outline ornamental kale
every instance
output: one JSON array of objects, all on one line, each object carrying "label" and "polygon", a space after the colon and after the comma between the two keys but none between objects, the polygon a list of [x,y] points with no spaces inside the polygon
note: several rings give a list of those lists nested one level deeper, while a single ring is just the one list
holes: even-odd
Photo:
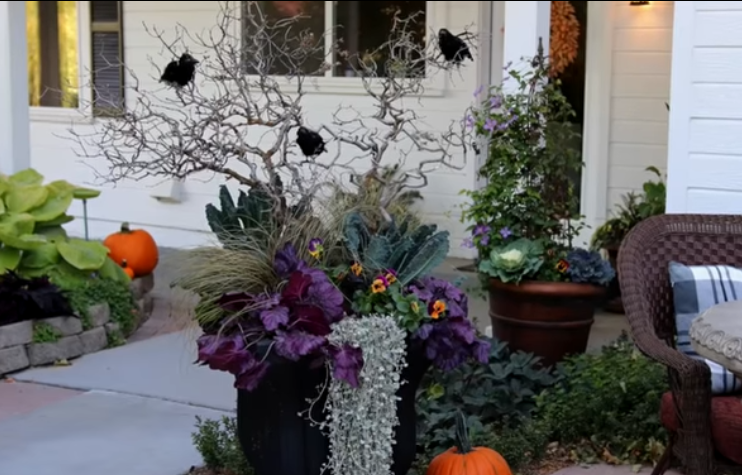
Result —
[{"label": "ornamental kale", "polygon": [[444,303],[445,315],[438,319],[432,319],[422,324],[413,335],[413,338],[422,341],[425,347],[426,356],[441,370],[453,370],[472,358],[484,364],[488,361],[490,348],[489,342],[478,338],[473,324],[467,317],[468,311],[468,300],[466,294],[451,283],[434,277],[428,276],[417,281],[409,287],[409,291],[417,296],[421,301],[435,312],[436,303]]},{"label": "ornamental kale", "polygon": [[595,251],[589,251],[581,248],[577,248],[569,252],[565,258],[568,264],[567,275],[571,282],[596,284],[605,286],[609,285],[615,276],[615,271],[607,260],[603,259],[601,255]]},{"label": "ornamental kale", "polygon": [[482,260],[479,265],[479,271],[485,274],[498,279],[505,283],[518,283],[525,278],[534,277],[543,265],[544,248],[540,243],[522,237],[503,246],[498,246],[491,251],[489,259]]},{"label": "ornamental kale", "polygon": [[343,307],[344,299],[342,294],[329,279],[324,271],[311,267],[299,257],[293,245],[288,244],[275,255],[274,270],[286,282],[280,292],[259,294],[236,292],[224,294],[218,303],[228,316],[222,335],[205,335],[198,339],[199,361],[214,369],[230,372],[236,376],[235,387],[247,390],[255,389],[267,370],[267,355],[257,355],[257,343],[267,339],[274,341],[271,347],[280,356],[293,361],[309,356],[322,357],[331,357],[336,367],[335,375],[353,385],[358,383],[357,377],[362,365],[362,356],[346,349],[334,350],[329,347],[326,338],[331,331],[331,324],[340,321],[344,315]]}]

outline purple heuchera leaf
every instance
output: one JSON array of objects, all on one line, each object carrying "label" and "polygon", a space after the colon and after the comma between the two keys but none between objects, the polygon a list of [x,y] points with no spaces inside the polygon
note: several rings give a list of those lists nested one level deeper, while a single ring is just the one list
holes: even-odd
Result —
[{"label": "purple heuchera leaf", "polygon": [[230,312],[240,312],[251,306],[255,300],[251,294],[244,292],[229,292],[222,295],[221,298],[217,301],[217,305],[221,307],[224,310]]},{"label": "purple heuchera leaf", "polygon": [[273,308],[261,311],[260,314],[260,318],[266,330],[271,331],[275,331],[280,327],[287,324],[289,321],[289,308],[282,306],[278,306]]},{"label": "purple heuchera leaf", "polygon": [[333,377],[337,380],[341,380],[347,382],[351,387],[356,388],[360,385],[359,376],[364,363],[363,356],[361,348],[357,348],[346,344],[341,347],[331,347],[329,351],[333,361]]},{"label": "purple heuchera leaf", "polygon": [[281,332],[276,335],[275,340],[275,348],[278,354],[283,357],[293,361],[297,361],[303,356],[309,355],[322,347],[326,342],[325,337],[314,335],[300,331],[293,331],[289,332]]},{"label": "purple heuchera leaf", "polygon": [[211,369],[225,371],[235,375],[235,388],[251,391],[256,388],[268,370],[268,364],[257,359],[251,352],[246,349],[242,335],[227,336],[209,335],[203,335],[197,340],[198,352],[198,361],[207,365]]},{"label": "purple heuchera leaf", "polygon": [[279,278],[284,279],[288,278],[292,273],[306,266],[306,265],[299,257],[296,248],[290,243],[286,243],[283,249],[282,249],[277,252],[274,258],[274,269]]}]

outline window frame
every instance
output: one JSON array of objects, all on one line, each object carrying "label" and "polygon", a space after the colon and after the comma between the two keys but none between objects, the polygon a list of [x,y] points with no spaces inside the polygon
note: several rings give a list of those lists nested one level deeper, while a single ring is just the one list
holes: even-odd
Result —
[{"label": "window frame", "polygon": [[70,108],[35,106],[29,105],[29,117],[31,121],[42,122],[85,122],[93,119],[89,106],[92,100],[92,88],[85,87],[86,73],[91,69],[92,61],[90,52],[92,35],[90,11],[90,1],[76,1],[78,25],[78,90],[79,104],[77,108]]},{"label": "window frame", "polygon": [[[304,83],[304,91],[309,94],[340,95],[367,95],[361,77],[342,77],[332,76],[329,70],[326,76],[306,77]],[[447,75],[440,71],[424,81],[425,87],[423,92],[414,95],[418,97],[444,97],[447,87]],[[436,25],[441,25],[440,21],[445,15],[446,2],[426,1],[426,29],[428,39],[433,31],[437,31]],[[329,30],[327,25],[334,25],[335,18],[333,5],[333,1],[325,0],[325,29]],[[239,21],[235,21],[232,32],[235,38],[242,38],[242,1],[236,2],[240,11]],[[280,86],[290,92],[292,85],[292,81],[283,77],[274,77]],[[325,39],[325,52],[333,43],[334,39],[329,34]],[[428,64],[425,71],[433,72],[433,68]],[[247,77],[257,77],[252,74]]]}]

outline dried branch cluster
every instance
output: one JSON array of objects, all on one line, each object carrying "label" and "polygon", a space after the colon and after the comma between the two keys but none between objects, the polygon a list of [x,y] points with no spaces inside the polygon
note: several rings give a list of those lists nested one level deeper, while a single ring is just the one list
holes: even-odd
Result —
[{"label": "dried branch cluster", "polygon": [[[386,191],[384,202],[389,203],[406,189],[424,187],[428,182],[426,174],[439,167],[463,168],[470,136],[462,120],[453,120],[447,133],[424,132],[421,118],[412,107],[434,74],[456,71],[459,66],[439,60],[437,40],[419,41],[421,24],[415,16],[406,19],[396,16],[388,40],[375,51],[360,54],[350,62],[375,108],[342,105],[332,115],[332,122],[315,128],[328,142],[328,153],[317,157],[304,157],[294,143],[298,126],[306,125],[303,101],[313,82],[333,66],[333,59],[325,52],[342,50],[330,29],[320,36],[301,26],[308,18],[300,14],[283,20],[268,19],[258,2],[220,2],[220,12],[215,26],[208,34],[196,35],[178,24],[174,36],[145,25],[148,32],[162,43],[164,50],[176,58],[188,49],[200,61],[195,82],[182,88],[149,87],[127,66],[127,109],[115,118],[97,121],[92,130],[70,129],[80,158],[105,158],[109,169],[98,177],[110,182],[149,177],[185,177],[202,172],[215,172],[249,187],[261,187],[276,199],[311,200],[326,183],[337,182],[341,175],[350,176],[353,184],[369,178],[380,181]],[[402,162],[402,172],[393,177],[382,177],[380,166]],[[159,70],[165,64],[153,65]]]}]

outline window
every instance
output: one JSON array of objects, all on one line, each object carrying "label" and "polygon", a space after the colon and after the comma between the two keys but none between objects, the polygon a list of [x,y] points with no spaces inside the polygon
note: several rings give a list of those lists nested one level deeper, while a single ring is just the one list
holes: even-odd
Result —
[{"label": "window", "polygon": [[[353,77],[359,75],[358,58],[364,58],[367,65],[376,64],[378,68],[375,75],[385,76],[387,72],[390,50],[381,47],[388,41],[396,12],[400,18],[411,18],[407,28],[416,44],[424,48],[427,26],[426,1],[376,1],[372,2],[348,1],[263,1],[257,3],[271,28],[270,40],[261,40],[260,48],[262,61],[246,58],[246,70],[252,74],[265,67],[272,75],[290,75],[299,70],[305,75],[335,77]],[[243,42],[256,42],[254,23],[247,19],[248,2],[243,2]],[[309,48],[310,53],[302,54],[301,64],[296,64],[286,53],[279,55],[271,54],[272,50],[294,51],[303,46]],[[419,67],[406,74],[418,76],[424,75],[424,62],[420,60]],[[282,28],[281,22],[299,15],[305,17]],[[321,41],[326,32],[334,37],[329,41]],[[327,50],[332,43],[339,45],[336,51]],[[333,67],[323,68],[325,62],[333,62]],[[244,51],[256,51],[252,46],[245,46]],[[279,56],[278,60],[266,61]]]},{"label": "window", "polygon": [[77,108],[79,104],[79,63],[77,1],[26,1],[27,15],[29,102],[30,106]]},{"label": "window", "polygon": [[93,102],[94,115],[106,115],[123,107],[123,86],[121,1],[88,1],[90,8],[90,29],[80,28],[81,20],[77,1],[26,1],[27,21],[29,106],[49,108],[75,109],[80,107],[81,97],[80,72],[82,64],[89,64],[82,60],[89,52],[79,50],[81,31],[91,35],[90,68],[92,72],[90,96]]}]

